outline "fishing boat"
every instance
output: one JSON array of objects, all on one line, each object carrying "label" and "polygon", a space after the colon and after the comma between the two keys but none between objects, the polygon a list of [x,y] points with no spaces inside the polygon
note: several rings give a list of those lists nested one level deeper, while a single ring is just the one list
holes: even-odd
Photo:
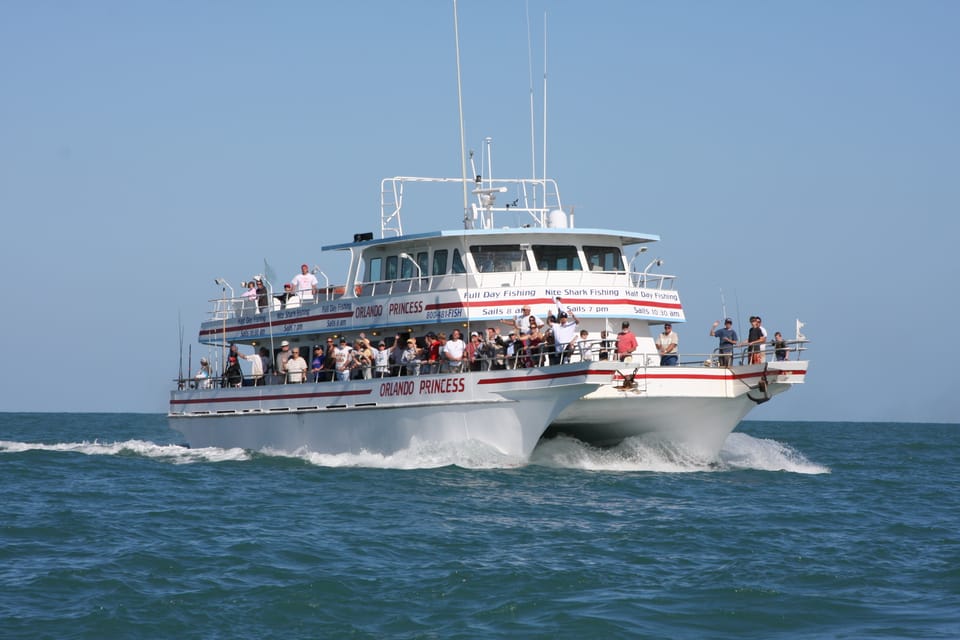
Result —
[{"label": "fishing boat", "polygon": [[[474,178],[389,177],[381,182],[380,232],[355,233],[353,241],[321,247],[324,253],[344,253],[350,259],[343,285],[321,287],[280,308],[275,298],[264,308],[233,296],[216,299],[210,319],[201,325],[199,341],[223,349],[229,344],[269,347],[272,356],[281,340],[304,348],[360,333],[389,350],[414,338],[425,350],[432,336],[458,331],[475,344],[465,373],[401,376],[396,363],[379,380],[173,391],[170,418],[192,445],[306,447],[322,450],[393,450],[407,446],[412,438],[446,441],[475,438],[512,455],[527,457],[540,437],[566,434],[593,445],[612,446],[632,437],[647,437],[700,457],[715,457],[729,434],[752,408],[805,381],[807,339],[801,334],[752,362],[738,350],[726,362],[716,353],[680,354],[676,366],[663,366],[654,340],[664,323],[681,324],[686,320],[674,277],[654,271],[661,259],[636,268],[658,236],[639,232],[576,227],[574,216],[563,208],[556,182],[548,179],[494,179],[481,177],[471,156]],[[470,191],[462,228],[411,233],[403,230],[402,213],[412,189],[444,188]],[[625,322],[636,336],[636,348],[619,358],[611,346]],[[549,337],[573,321],[578,340],[560,351]],[[531,317],[545,337],[533,344],[527,321]]]},{"label": "fishing boat", "polygon": [[[228,343],[266,349],[271,363],[284,342],[303,348],[360,335],[396,353],[411,340],[426,364],[411,368],[395,359],[377,372],[381,378],[287,384],[259,384],[270,380],[264,374],[251,386],[230,387],[225,376],[217,389],[194,388],[182,376],[170,400],[170,422],[194,445],[301,448],[327,452],[399,450],[418,440],[453,442],[477,440],[508,454],[526,458],[541,437],[570,436],[596,446],[614,446],[629,438],[648,438],[698,457],[715,458],[727,437],[750,410],[805,380],[808,365],[799,320],[796,338],[760,352],[690,354],[662,360],[655,340],[661,326],[686,322],[674,276],[657,272],[661,258],[638,268],[657,235],[630,231],[576,227],[573,212],[563,206],[555,180],[546,178],[493,178],[490,138],[485,139],[478,167],[472,150],[468,175],[461,104],[461,177],[446,178],[396,176],[381,181],[380,231],[355,233],[352,241],[321,247],[322,252],[343,252],[349,257],[344,283],[276,294],[281,285],[266,266],[258,279],[270,293],[260,300],[223,294],[198,332],[200,342],[221,353],[225,370]],[[447,187],[449,196],[428,199],[438,205],[418,211],[418,218],[438,219],[462,212],[461,224],[453,228],[406,233],[401,215],[413,191]],[[456,332],[469,337],[455,371],[434,359],[445,336]],[[612,349],[617,333],[626,326],[634,336],[625,352]],[[457,36],[458,90],[460,85],[459,40]]]}]

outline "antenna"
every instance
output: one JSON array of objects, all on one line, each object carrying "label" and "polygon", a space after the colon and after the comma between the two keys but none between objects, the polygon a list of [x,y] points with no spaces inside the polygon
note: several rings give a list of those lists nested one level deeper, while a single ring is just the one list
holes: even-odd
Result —
[{"label": "antenna", "polygon": [[542,165],[544,196],[545,200],[544,205],[546,208],[546,187],[547,173],[546,169],[547,147],[547,15],[545,10],[544,15],[544,63],[543,86],[543,157]]},{"label": "antenna", "polygon": [[[527,0],[526,5],[527,38],[528,42],[528,73],[529,79],[530,125],[531,147],[531,178],[536,180],[536,164],[535,157],[536,153],[535,136],[534,93],[534,87],[532,61],[532,49],[529,8],[529,0]],[[533,189],[533,207],[537,208],[537,190]]]},{"label": "antenna", "polygon": [[470,219],[469,214],[466,169],[466,158],[464,124],[462,96],[461,71],[458,20],[457,1],[453,0],[455,37],[457,80],[460,134],[460,139],[461,175],[463,187],[463,198],[464,216],[463,223],[465,229],[469,228]]}]

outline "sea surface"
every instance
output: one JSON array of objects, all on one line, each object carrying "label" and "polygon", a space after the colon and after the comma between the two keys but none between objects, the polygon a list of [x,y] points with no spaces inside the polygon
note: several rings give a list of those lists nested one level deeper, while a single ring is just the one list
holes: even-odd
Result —
[{"label": "sea surface", "polygon": [[390,457],[186,448],[161,414],[0,414],[0,638],[223,638],[959,638],[960,625],[960,425],[802,422],[744,422],[728,440],[719,460],[711,464],[680,457],[636,440],[604,452],[567,439],[541,443],[530,464],[520,465],[484,449],[421,447]]}]

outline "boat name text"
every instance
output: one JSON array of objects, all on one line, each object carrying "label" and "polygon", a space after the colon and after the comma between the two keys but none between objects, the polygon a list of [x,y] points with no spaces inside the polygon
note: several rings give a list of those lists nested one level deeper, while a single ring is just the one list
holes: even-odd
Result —
[{"label": "boat name text", "polygon": [[380,397],[402,396],[418,395],[461,393],[465,391],[465,378],[461,377],[456,378],[424,379],[418,381],[410,380],[393,381],[380,384]]}]

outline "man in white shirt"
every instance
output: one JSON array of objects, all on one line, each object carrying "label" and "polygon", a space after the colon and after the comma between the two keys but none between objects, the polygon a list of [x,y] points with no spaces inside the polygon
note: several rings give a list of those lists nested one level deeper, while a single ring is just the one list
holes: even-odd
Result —
[{"label": "man in white shirt", "polygon": [[672,327],[671,323],[664,323],[664,330],[659,336],[656,342],[657,349],[660,355],[660,366],[675,366],[678,362],[678,337],[676,333],[672,332]]},{"label": "man in white shirt", "polygon": [[353,351],[344,337],[340,337],[339,344],[334,350],[335,367],[337,380],[342,382],[349,381],[354,362]]},{"label": "man in white shirt", "polygon": [[301,273],[296,275],[292,280],[294,292],[303,302],[312,301],[317,293],[318,281],[315,275],[309,272],[309,268],[307,264],[301,264]]},{"label": "man in white shirt", "polygon": [[458,329],[454,329],[450,338],[443,347],[443,355],[446,370],[451,372],[458,373],[463,371],[463,358],[466,350],[466,346],[462,339],[461,333]]},{"label": "man in white shirt", "polygon": [[577,333],[576,328],[579,322],[574,313],[561,303],[559,298],[556,299],[560,311],[557,317],[557,322],[552,325],[555,344],[555,355],[552,364],[557,364],[569,361],[570,354],[574,347],[574,343],[577,337]]}]

